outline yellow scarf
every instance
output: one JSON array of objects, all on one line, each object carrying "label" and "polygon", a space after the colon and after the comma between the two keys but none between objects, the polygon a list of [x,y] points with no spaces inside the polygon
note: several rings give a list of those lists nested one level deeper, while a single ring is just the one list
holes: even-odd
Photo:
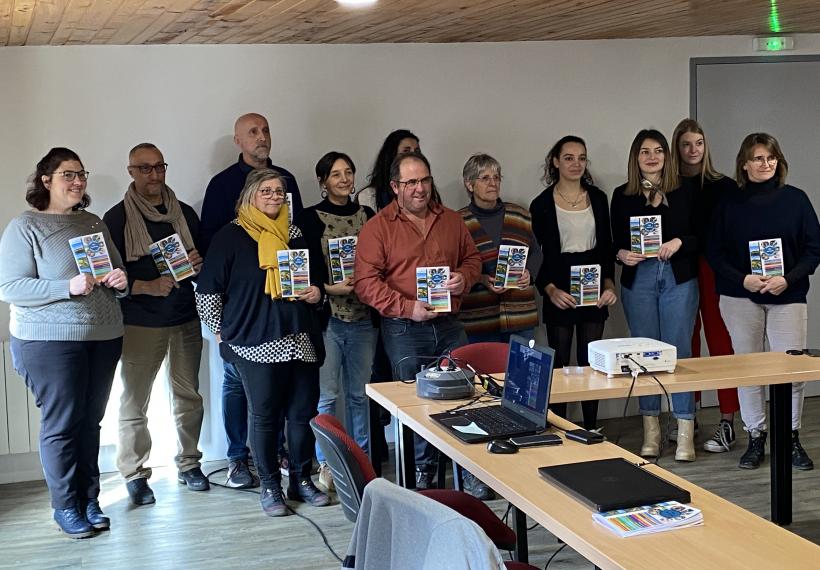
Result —
[{"label": "yellow scarf", "polygon": [[272,219],[253,206],[243,206],[238,213],[238,223],[258,244],[258,257],[260,269],[266,270],[265,293],[270,295],[274,299],[282,298],[277,258],[277,251],[288,249],[288,237],[289,229],[287,204],[283,204],[276,218]]}]

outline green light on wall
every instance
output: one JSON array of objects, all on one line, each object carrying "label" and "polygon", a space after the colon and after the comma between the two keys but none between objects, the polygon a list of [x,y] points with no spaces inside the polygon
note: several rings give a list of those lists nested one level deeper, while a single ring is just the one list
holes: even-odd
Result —
[{"label": "green light on wall", "polygon": [[778,33],[782,31],[781,25],[779,19],[779,13],[777,5],[777,0],[770,0],[769,25],[771,32]]}]

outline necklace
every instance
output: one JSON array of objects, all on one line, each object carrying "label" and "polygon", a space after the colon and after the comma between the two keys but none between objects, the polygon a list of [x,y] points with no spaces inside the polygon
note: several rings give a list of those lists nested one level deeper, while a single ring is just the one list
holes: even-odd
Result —
[{"label": "necklace", "polygon": [[580,191],[575,201],[569,200],[556,186],[555,190],[558,194],[565,202],[565,203],[569,204],[571,208],[576,208],[579,203],[585,198],[585,194],[584,189]]}]

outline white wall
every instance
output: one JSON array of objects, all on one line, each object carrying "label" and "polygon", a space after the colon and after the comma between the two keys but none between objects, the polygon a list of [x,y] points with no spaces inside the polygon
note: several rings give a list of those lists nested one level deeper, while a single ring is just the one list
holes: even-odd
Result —
[{"label": "white wall", "polygon": [[[391,129],[407,127],[419,135],[447,205],[458,207],[467,202],[458,178],[465,158],[480,150],[498,157],[504,169],[504,196],[525,205],[542,189],[539,180],[544,153],[557,138],[571,132],[586,138],[596,182],[608,191],[625,180],[627,148],[637,130],[653,125],[668,134],[689,109],[689,57],[754,55],[751,37],[715,37],[711,38],[545,42],[493,44],[422,45],[25,47],[0,49],[0,129],[0,195],[4,200],[0,228],[24,208],[24,181],[51,145],[75,148],[92,174],[88,189],[93,198],[92,211],[101,215],[120,198],[129,182],[125,168],[128,150],[137,142],[152,141],[160,147],[170,165],[167,181],[180,197],[198,209],[209,177],[237,159],[231,136],[234,119],[241,113],[256,111],[268,116],[273,132],[273,160],[295,172],[307,205],[318,201],[319,193],[312,176],[313,165],[324,152],[334,149],[347,151],[358,165],[360,187],[384,137]],[[820,53],[820,34],[796,36],[797,53]],[[624,333],[623,318],[617,309],[608,334]],[[1,305],[0,328],[7,335],[7,306]]]}]

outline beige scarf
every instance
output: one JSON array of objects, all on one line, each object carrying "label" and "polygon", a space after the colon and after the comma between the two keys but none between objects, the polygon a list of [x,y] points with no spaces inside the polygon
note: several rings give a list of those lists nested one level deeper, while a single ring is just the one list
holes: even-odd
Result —
[{"label": "beige scarf", "polygon": [[195,246],[181,207],[173,191],[166,184],[161,193],[162,201],[168,213],[162,214],[142,196],[135,189],[133,181],[127,190],[124,201],[126,220],[124,229],[126,262],[130,262],[150,254],[150,245],[156,241],[149,235],[145,221],[170,223],[182,241],[186,251],[193,250]]}]

